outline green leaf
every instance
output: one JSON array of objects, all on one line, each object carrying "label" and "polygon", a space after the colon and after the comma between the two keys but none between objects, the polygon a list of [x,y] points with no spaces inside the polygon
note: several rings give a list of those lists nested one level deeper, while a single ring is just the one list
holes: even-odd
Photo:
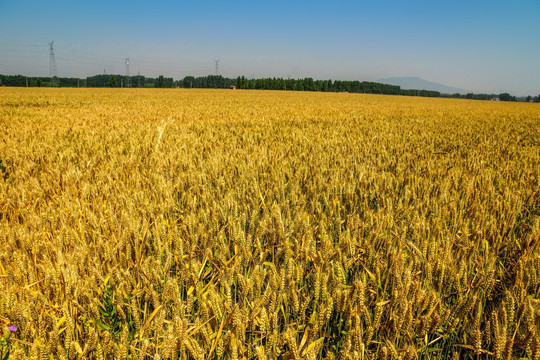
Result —
[{"label": "green leaf", "polygon": [[109,312],[100,305],[98,305],[98,308],[100,312],[103,316],[108,317],[106,318],[110,317],[110,316]]},{"label": "green leaf", "polygon": [[111,328],[107,325],[98,320],[95,320],[97,325],[103,329],[109,331]]}]

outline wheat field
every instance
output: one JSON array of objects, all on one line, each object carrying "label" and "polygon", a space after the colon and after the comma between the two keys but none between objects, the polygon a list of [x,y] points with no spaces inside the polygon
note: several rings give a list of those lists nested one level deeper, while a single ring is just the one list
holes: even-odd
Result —
[{"label": "wheat field", "polygon": [[383,359],[540,359],[540,106],[533,104],[349,94],[213,90],[149,89],[0,89],[0,359]]}]

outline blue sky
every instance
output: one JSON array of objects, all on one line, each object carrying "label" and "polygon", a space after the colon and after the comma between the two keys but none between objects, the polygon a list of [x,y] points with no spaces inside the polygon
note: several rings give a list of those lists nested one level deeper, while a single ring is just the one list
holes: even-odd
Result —
[{"label": "blue sky", "polygon": [[0,74],[49,75],[48,41],[54,40],[58,75],[84,77],[102,72],[123,74],[127,71],[123,59],[130,58],[130,73],[151,76],[162,74],[178,79],[188,75],[206,75],[215,73],[215,60],[219,59],[219,74],[232,77],[243,74],[250,76],[312,77],[319,79],[374,80],[395,76],[415,76],[476,92],[508,92],[518,95],[537,95],[540,90],[540,0],[492,1],[374,1],[188,1],[50,1],[0,0]]}]

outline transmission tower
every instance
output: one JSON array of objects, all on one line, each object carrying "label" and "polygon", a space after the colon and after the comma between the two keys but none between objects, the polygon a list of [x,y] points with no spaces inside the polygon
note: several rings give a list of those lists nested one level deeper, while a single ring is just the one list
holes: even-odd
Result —
[{"label": "transmission tower", "polygon": [[130,72],[129,68],[130,62],[129,58],[125,58],[126,72],[126,87],[130,87]]},{"label": "transmission tower", "polygon": [[219,60],[215,60],[215,72],[217,77],[219,74],[218,68],[219,62]]},{"label": "transmission tower", "polygon": [[50,41],[52,42],[49,42],[50,54],[50,74],[51,80],[54,84],[56,82],[57,74],[57,68],[55,59],[54,48],[54,41]]}]

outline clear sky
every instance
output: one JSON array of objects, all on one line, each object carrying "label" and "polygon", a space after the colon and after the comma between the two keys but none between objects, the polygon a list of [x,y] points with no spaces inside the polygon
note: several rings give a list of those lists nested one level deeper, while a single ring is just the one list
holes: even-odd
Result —
[{"label": "clear sky", "polygon": [[82,77],[102,73],[126,74],[125,58],[130,58],[130,73],[155,77],[160,74],[178,79],[188,75],[206,75],[215,73],[215,60],[219,58],[219,74],[233,78],[243,74],[249,77],[311,77],[318,79],[364,80],[371,81],[394,76],[414,76],[475,92],[509,92],[515,95],[538,95],[540,91],[540,0],[488,1],[441,0],[423,1],[410,0],[328,1],[261,0],[241,1],[148,1],[80,0],[59,1],[0,0],[0,73],[49,76],[49,54],[48,41],[54,40],[58,76]]}]

